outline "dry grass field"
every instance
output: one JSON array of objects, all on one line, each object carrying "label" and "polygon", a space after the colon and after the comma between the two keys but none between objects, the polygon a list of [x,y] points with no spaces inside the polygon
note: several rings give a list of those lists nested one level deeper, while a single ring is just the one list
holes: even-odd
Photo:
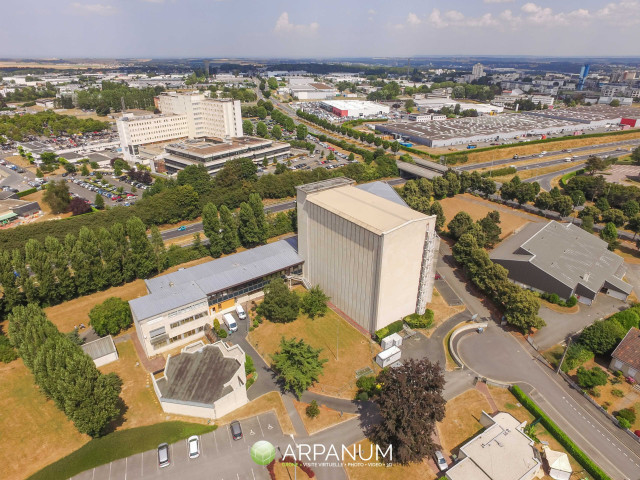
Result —
[{"label": "dry grass field", "polygon": [[449,198],[444,199],[440,201],[443,208],[447,224],[459,211],[465,211],[471,216],[473,220],[478,220],[484,217],[492,210],[497,210],[500,214],[502,234],[500,238],[504,238],[509,235],[515,230],[530,221],[542,221],[539,218],[514,209],[478,198],[468,194],[464,194]]},{"label": "dry grass field", "polygon": [[53,214],[48,204],[44,202],[42,198],[44,194],[44,190],[41,190],[26,196],[22,197],[22,200],[31,201],[36,201],[39,205],[44,214],[32,222],[39,222],[67,218],[73,215],[69,212],[60,214]]},{"label": "dry grass field", "polygon": [[[302,339],[314,348],[323,348],[320,357],[328,360],[324,365],[324,371],[319,380],[310,390],[319,393],[344,398],[353,398],[357,390],[355,383],[355,376],[356,370],[366,367],[370,367],[375,370],[374,358],[380,350],[380,347],[362,334],[333,311],[329,309],[326,315],[312,320],[302,313],[294,322],[283,324],[265,321],[256,329],[248,334],[248,339],[268,364],[270,360],[270,355],[278,351],[281,337]],[[339,345],[338,360],[336,360],[336,345],[338,328],[339,330]]]},{"label": "dry grass field", "polygon": [[446,411],[444,420],[438,424],[438,427],[442,448],[448,452],[457,453],[457,448],[479,432],[483,428],[479,421],[483,410],[490,414],[492,409],[484,395],[477,390],[470,389],[446,403]]},{"label": "dry grass field", "polygon": [[[345,470],[349,479],[350,480],[435,480],[437,476],[432,469],[431,465],[426,460],[420,463],[414,463],[406,465],[395,464],[391,467],[387,467],[377,462],[373,454],[373,458],[367,461],[362,458],[356,458],[355,465],[345,465]],[[370,441],[366,439],[354,444],[357,448],[360,446],[363,458],[369,457],[372,445]],[[353,452],[353,446],[349,446],[349,451]],[[351,458],[349,457],[345,463],[351,462]]]},{"label": "dry grass field", "polygon": [[68,332],[81,323],[89,325],[89,311],[96,305],[111,297],[118,297],[124,300],[130,300],[146,294],[147,292],[144,281],[139,279],[121,286],[115,287],[89,295],[71,300],[55,306],[46,308],[45,312],[50,320],[63,332]]},{"label": "dry grass field", "polygon": [[358,416],[355,414],[345,413],[341,416],[339,412],[322,405],[319,405],[320,414],[314,418],[309,418],[306,414],[306,408],[310,404],[294,400],[294,405],[301,419],[308,434],[311,435]]},{"label": "dry grass field", "polygon": [[1,380],[0,397],[0,426],[1,438],[0,461],[3,466],[2,478],[6,480],[19,480],[25,478],[51,463],[73,452],[89,441],[90,437],[79,433],[62,412],[38,390],[34,383],[33,374],[23,365],[21,358],[8,364],[0,364],[0,376]]}]

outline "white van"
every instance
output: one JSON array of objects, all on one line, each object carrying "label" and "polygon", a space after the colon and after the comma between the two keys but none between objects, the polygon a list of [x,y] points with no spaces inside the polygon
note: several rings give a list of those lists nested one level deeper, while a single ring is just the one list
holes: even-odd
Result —
[{"label": "white van", "polygon": [[237,304],[235,308],[237,314],[239,319],[242,320],[246,319],[246,314],[243,308],[240,304]]},{"label": "white van", "polygon": [[235,319],[231,313],[225,313],[223,316],[224,323],[225,323],[231,332],[234,332],[238,330],[238,327],[236,322]]}]

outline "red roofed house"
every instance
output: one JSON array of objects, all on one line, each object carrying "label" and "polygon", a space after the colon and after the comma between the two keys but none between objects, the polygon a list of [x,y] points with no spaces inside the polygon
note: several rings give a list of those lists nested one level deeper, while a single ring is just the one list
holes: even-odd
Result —
[{"label": "red roofed house", "polygon": [[612,360],[610,366],[613,371],[621,370],[626,377],[631,377],[640,383],[640,330],[634,327],[630,329],[626,335],[616,348],[612,354]]}]

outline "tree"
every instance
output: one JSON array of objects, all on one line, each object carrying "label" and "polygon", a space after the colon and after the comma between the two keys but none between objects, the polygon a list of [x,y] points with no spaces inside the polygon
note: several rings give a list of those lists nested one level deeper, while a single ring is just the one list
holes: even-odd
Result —
[{"label": "tree", "polygon": [[306,414],[309,418],[315,418],[320,414],[320,410],[316,400],[315,399],[311,401],[311,402],[306,408],[305,410]]},{"label": "tree", "polygon": [[69,206],[69,211],[71,211],[73,216],[80,215],[91,211],[91,206],[83,199],[79,197],[75,197],[70,201]]},{"label": "tree", "polygon": [[463,265],[467,264],[471,258],[472,254],[474,250],[478,249],[478,245],[475,238],[469,233],[464,233],[453,246],[452,251],[454,258],[457,262]]},{"label": "tree", "polygon": [[126,232],[129,239],[130,249],[131,253],[130,258],[133,263],[133,267],[137,278],[145,279],[157,271],[157,267],[156,258],[154,254],[154,250],[147,236],[145,227],[141,219],[137,217],[130,217],[126,223]]},{"label": "tree", "polygon": [[309,318],[313,319],[317,316],[323,317],[328,308],[327,303],[330,298],[322,290],[319,286],[315,286],[303,294],[300,304],[302,312],[309,316]]},{"label": "tree", "polygon": [[470,228],[473,223],[471,216],[467,213],[463,211],[459,211],[454,217],[448,224],[447,227],[452,237],[457,240]]},{"label": "tree", "polygon": [[88,176],[89,174],[89,170],[86,164],[84,164],[81,169],[81,174],[84,176]]},{"label": "tree", "polygon": [[248,203],[242,201],[238,215],[238,236],[241,244],[245,247],[250,248],[260,243],[260,239],[259,232],[254,213]]},{"label": "tree", "polygon": [[267,110],[263,107],[265,106],[259,106],[256,111],[256,114],[260,120],[262,120],[266,119],[267,115]]},{"label": "tree", "polygon": [[482,219],[478,221],[478,223],[484,232],[486,241],[485,245],[491,247],[499,242],[502,231],[499,225],[499,214],[496,210],[488,214]]},{"label": "tree", "polygon": [[634,164],[639,165],[640,165],[640,147],[636,147],[632,152],[630,156],[630,157]]},{"label": "tree", "polygon": [[597,386],[602,386],[607,384],[608,379],[608,375],[601,368],[596,366],[589,370],[588,370],[581,366],[577,371],[577,376],[578,384],[583,388],[587,389],[591,389]]},{"label": "tree", "polygon": [[559,213],[564,217],[568,216],[573,210],[574,203],[571,197],[567,195],[562,195],[554,201],[553,209]]},{"label": "tree", "polygon": [[177,184],[181,186],[186,185],[190,185],[200,195],[208,193],[211,188],[211,177],[204,165],[201,164],[197,165],[189,165],[182,170],[178,172],[177,179]]},{"label": "tree", "polygon": [[222,227],[220,221],[217,208],[214,203],[209,202],[204,206],[202,214],[202,219],[204,234],[209,240],[209,250],[212,257],[217,258],[221,256],[223,248],[223,240],[221,234]]},{"label": "tree", "polygon": [[243,124],[243,134],[246,136],[252,136],[254,133],[254,128],[252,122],[249,120],[244,120],[242,126]]},{"label": "tree", "polygon": [[298,295],[294,292],[290,290],[282,278],[274,278],[265,288],[265,294],[263,302],[257,308],[256,312],[270,321],[278,323],[288,323],[294,321],[298,316],[300,305],[300,300]]},{"label": "tree", "polygon": [[40,168],[37,168],[36,171],[36,177],[39,178],[43,178],[44,176],[44,174]]},{"label": "tree", "polygon": [[608,243],[608,248],[611,252],[615,250],[619,244],[618,237],[618,233],[615,224],[611,223],[607,223],[604,228],[600,233],[601,239]]},{"label": "tree", "polygon": [[502,287],[504,297],[503,302],[505,318],[509,324],[517,326],[524,332],[528,332],[533,328],[539,329],[545,325],[544,320],[538,316],[539,308],[540,307],[538,299],[533,292],[521,288],[511,283],[505,283]]},{"label": "tree", "polygon": [[594,353],[602,355],[609,353],[614,349],[626,333],[621,325],[617,321],[603,320],[598,320],[591,325],[585,328],[580,335],[579,341]]},{"label": "tree", "polygon": [[103,198],[102,195],[98,194],[96,194],[94,202],[95,205],[98,210],[103,210],[105,207],[105,203]]},{"label": "tree", "polygon": [[320,359],[320,354],[323,349],[315,349],[301,340],[295,338],[287,339],[283,337],[280,342],[280,348],[275,354],[271,355],[273,369],[277,374],[285,389],[294,392],[299,399],[303,392],[316,382],[323,371],[323,366],[327,359]]},{"label": "tree", "polygon": [[613,99],[610,103],[609,105],[613,107],[619,107],[620,105],[620,101],[617,99]]},{"label": "tree", "polygon": [[273,126],[273,127],[271,132],[273,137],[277,140],[280,140],[282,137],[282,128],[278,125]]},{"label": "tree", "polygon": [[586,231],[593,234],[593,230],[594,220],[592,216],[587,215],[587,216],[582,217],[582,223],[581,228]]},{"label": "tree", "polygon": [[158,272],[162,271],[166,268],[167,264],[166,248],[161,234],[156,224],[151,227],[151,237],[150,242],[153,250]]},{"label": "tree", "polygon": [[632,218],[629,219],[629,222],[627,226],[628,229],[634,232],[634,237],[635,239],[636,235],[640,233],[640,215],[637,215]]},{"label": "tree", "polygon": [[611,207],[606,197],[601,197],[596,201],[595,206],[597,208],[602,212],[604,212],[610,209]]},{"label": "tree", "polygon": [[378,376],[378,383],[382,386],[374,400],[378,407],[383,421],[373,427],[370,438],[384,449],[388,445],[392,445],[394,459],[403,464],[422,461],[426,456],[431,456],[438,447],[432,439],[436,424],[445,418],[445,400],[442,395],[445,383],[443,372],[439,364],[434,364],[425,359],[418,361],[411,359],[398,368],[384,369]]},{"label": "tree", "polygon": [[109,335],[117,335],[120,331],[129,327],[132,323],[132,317],[131,310],[128,303],[120,298],[116,297],[110,297],[100,304],[93,307],[89,313],[90,323],[98,335],[102,336]]},{"label": "tree", "polygon": [[606,211],[602,214],[602,221],[608,223],[613,223],[617,227],[621,227],[628,221],[628,217],[623,213],[623,211],[615,208],[611,208]]},{"label": "tree", "polygon": [[625,216],[632,218],[637,216],[640,211],[640,204],[635,200],[629,200],[622,205],[622,210]]},{"label": "tree", "polygon": [[296,136],[298,140],[305,140],[308,134],[308,130],[305,124],[298,124],[296,127]]},{"label": "tree", "polygon": [[593,155],[589,156],[585,164],[585,170],[592,176],[595,172],[605,170],[607,166],[605,162],[599,157]]},{"label": "tree", "polygon": [[446,220],[443,209],[440,203],[436,199],[431,205],[429,209],[429,215],[437,215],[436,222],[436,227],[437,231],[441,231],[445,224]]},{"label": "tree", "polygon": [[220,214],[220,225],[222,245],[222,252],[226,254],[233,253],[240,244],[238,237],[237,226],[235,218],[226,205],[222,205],[219,210]]},{"label": "tree", "polygon": [[62,180],[58,182],[53,181],[47,184],[43,197],[43,201],[48,204],[53,214],[63,213],[68,210],[70,202],[69,190],[67,184]]},{"label": "tree", "polygon": [[266,243],[266,242],[269,237],[269,228],[264,211],[264,205],[258,193],[252,193],[249,197],[249,205],[253,212],[258,230],[258,243],[262,244]]},{"label": "tree", "polygon": [[64,164],[64,169],[65,169],[67,173],[75,173],[77,170],[76,166],[73,164],[68,162]]},{"label": "tree", "polygon": [[256,128],[256,134],[260,137],[264,138],[268,136],[268,129],[266,125],[262,122],[258,122]]}]

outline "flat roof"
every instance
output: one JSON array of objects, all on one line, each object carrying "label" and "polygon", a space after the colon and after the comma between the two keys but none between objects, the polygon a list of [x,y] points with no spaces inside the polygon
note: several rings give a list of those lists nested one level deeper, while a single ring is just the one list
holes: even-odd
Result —
[{"label": "flat roof", "polygon": [[112,336],[110,335],[100,338],[94,341],[89,342],[85,344],[81,345],[82,350],[94,360],[98,359],[105,356],[117,352]]},{"label": "flat roof", "polygon": [[158,387],[164,400],[176,400],[182,402],[211,406],[216,401],[233,391],[232,387],[226,385],[233,377],[241,365],[235,358],[225,357],[221,351],[219,345],[207,345],[198,351],[191,353],[182,353],[176,356],[169,357],[165,368],[164,377],[156,381]]},{"label": "flat roof", "polygon": [[596,293],[600,290],[604,282],[614,277],[617,288],[626,285],[629,294],[633,287],[616,276],[623,261],[621,257],[607,249],[607,243],[573,224],[562,224],[552,220],[547,223],[530,223],[518,233],[508,238],[491,252],[490,257],[496,260],[509,260],[529,262],[571,288],[575,288],[579,284]]},{"label": "flat roof", "polygon": [[492,417],[483,412],[484,417],[490,419],[495,422],[459,449],[467,458],[447,471],[447,476],[453,480],[518,480],[525,477],[527,473],[540,467],[540,463],[536,458],[534,452],[533,441],[522,432],[520,428],[521,423],[511,415],[501,411]]},{"label": "flat roof", "polygon": [[150,279],[145,280],[148,289],[152,294],[156,294],[160,297],[164,296],[177,286],[194,284],[204,296],[274,273],[303,262],[302,258],[297,254],[297,237],[292,237],[210,261],[202,264]]},{"label": "flat roof", "polygon": [[362,227],[378,235],[384,234],[409,223],[426,219],[426,215],[366,191],[347,185],[321,191],[307,195],[306,201],[325,209]]},{"label": "flat roof", "polygon": [[570,119],[576,121],[585,123],[610,120],[613,121],[623,118],[640,118],[640,109],[633,107],[625,106],[613,107],[608,105],[598,104],[600,105],[580,106],[564,108],[558,108],[543,110],[538,110],[523,112],[525,114],[535,116],[562,119]]},{"label": "flat roof", "polygon": [[202,290],[197,283],[187,281],[180,283],[173,283],[168,279],[164,288],[158,288],[156,292],[151,290],[147,281],[147,287],[151,293],[147,295],[128,301],[135,319],[138,321],[158,315],[194,302],[206,300],[206,295]]},{"label": "flat roof", "polygon": [[188,140],[180,142],[176,142],[165,145],[165,149],[169,148],[184,153],[193,154],[204,157],[236,150],[242,151],[245,147],[249,147],[273,144],[273,141],[260,138],[244,136],[245,137],[238,137],[225,141],[218,139],[214,141],[192,140]]}]

